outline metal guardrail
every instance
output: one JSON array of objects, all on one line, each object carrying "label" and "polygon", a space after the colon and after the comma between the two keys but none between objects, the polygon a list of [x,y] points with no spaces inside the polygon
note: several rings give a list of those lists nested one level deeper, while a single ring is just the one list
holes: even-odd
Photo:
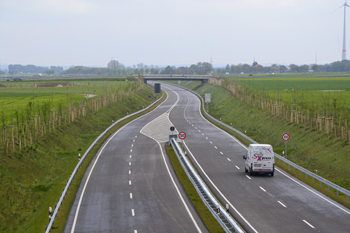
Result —
[{"label": "metal guardrail", "polygon": [[[350,191],[343,188],[320,176],[292,162],[286,158],[282,156],[275,153],[274,152],[275,157],[276,157],[281,161],[282,159],[283,163],[284,163],[288,164],[288,168],[290,171],[290,167],[293,167],[295,173],[295,169],[299,170],[299,176],[301,176],[301,173],[304,173],[307,179],[308,176],[312,177],[313,181],[313,184],[315,179],[319,181],[320,182],[320,186],[321,188],[323,183],[324,184],[328,186],[328,192],[330,192],[330,187],[337,191],[337,197],[339,197],[339,192],[344,194],[346,195],[347,203],[349,203],[349,201]],[[260,144],[243,133],[232,127],[216,119],[207,113],[204,106],[204,101],[202,97],[197,93],[187,88],[181,86],[175,85],[186,90],[194,94],[200,98],[202,106],[202,109],[205,115],[212,120],[235,133],[239,135],[245,139],[249,142],[253,144]],[[170,84],[173,85],[175,84]]]},{"label": "metal guardrail", "polygon": [[245,232],[227,211],[225,208],[223,208],[201,178],[197,173],[186,157],[178,143],[176,138],[171,138],[170,142],[180,162],[188,177],[197,191],[202,200],[209,210],[219,223],[226,232],[232,232],[243,233]]},{"label": "metal guardrail", "polygon": [[[46,233],[50,232],[53,224],[54,224],[54,220],[57,215],[58,211],[59,210],[65,196],[74,177],[75,177],[76,173],[91,150],[100,139],[116,125],[126,119],[147,110],[160,101],[164,95],[164,92],[162,92],[162,96],[150,105],[147,107],[139,111],[126,116],[120,119],[114,123],[103,132],[90,146],[86,151],[83,156],[79,161],[78,163],[71,174],[62,192],[57,204],[55,205],[55,209],[51,218],[48,226],[46,227],[45,232]],[[152,88],[148,86],[148,87],[152,89]]]}]

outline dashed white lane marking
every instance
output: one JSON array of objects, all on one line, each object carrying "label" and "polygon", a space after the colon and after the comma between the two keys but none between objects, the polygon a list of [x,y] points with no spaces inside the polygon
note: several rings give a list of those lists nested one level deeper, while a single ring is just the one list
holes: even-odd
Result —
[{"label": "dashed white lane marking", "polygon": [[350,212],[347,210],[341,207],[329,200],[324,197],[318,193],[307,187],[301,183],[297,181],[297,180],[286,174],[286,173],[279,169],[275,168],[275,169],[283,175],[285,176],[296,183],[303,187],[314,194],[336,207],[342,210],[348,214],[350,214]]},{"label": "dashed white lane marking", "polygon": [[132,155],[130,155],[130,158],[132,158]]},{"label": "dashed white lane marking", "polygon": [[214,145],[215,149],[217,149],[216,145],[215,147]]},{"label": "dashed white lane marking", "polygon": [[228,161],[232,161],[228,158],[227,159]]},{"label": "dashed white lane marking", "polygon": [[134,137],[137,138],[137,136]]},{"label": "dashed white lane marking", "polygon": [[247,175],[245,176],[249,179],[252,179]]},{"label": "dashed white lane marking", "polygon": [[134,198],[133,197],[131,192],[130,195],[130,199]]},{"label": "dashed white lane marking", "polygon": [[212,141],[209,142],[212,144]]},{"label": "dashed white lane marking", "polygon": [[132,152],[132,149],[129,151]]},{"label": "dashed white lane marking", "polygon": [[194,128],[197,129],[197,127]]},{"label": "dashed white lane marking", "polygon": [[203,136],[204,136],[203,132],[202,135]]},{"label": "dashed white lane marking", "polygon": [[201,130],[197,130],[200,132],[201,132]]},{"label": "dashed white lane marking", "polygon": [[131,170],[129,170],[129,174],[131,174]]},{"label": "dashed white lane marking", "polygon": [[208,140],[208,137],[205,138]]},{"label": "dashed white lane marking", "polygon": [[129,166],[131,166],[131,162],[129,162]]},{"label": "dashed white lane marking", "polygon": [[135,142],[135,139],[132,141]]},{"label": "dashed white lane marking", "polygon": [[131,180],[129,180],[129,185],[131,185]]},{"label": "dashed white lane marking", "polygon": [[286,208],[286,204],[285,206],[282,202],[278,201],[278,203],[282,205],[282,206]]},{"label": "dashed white lane marking", "polygon": [[314,226],[309,223],[305,220],[302,221],[304,222],[312,228],[316,228]]},{"label": "dashed white lane marking", "polygon": [[133,147],[133,144],[130,146]]},{"label": "dashed white lane marking", "polygon": [[135,216],[135,212],[133,208],[131,211],[132,211],[132,216]]},{"label": "dashed white lane marking", "polygon": [[258,232],[244,217],[232,204],[222,193],[213,182],[209,177],[201,166],[193,155],[193,154],[188,147],[185,141],[183,141],[183,143],[185,146],[187,150],[198,166],[205,176],[209,181],[211,184],[218,192],[223,198],[226,202],[227,203],[232,207],[233,211],[235,211],[248,226],[252,229],[254,233],[258,233]]},{"label": "dashed white lane marking", "polygon": [[219,153],[223,155],[223,152],[221,152]]},{"label": "dashed white lane marking", "polygon": [[260,186],[258,187],[265,192],[266,192],[266,190]]},{"label": "dashed white lane marking", "polygon": [[194,127],[193,123],[192,126]]},{"label": "dashed white lane marking", "polygon": [[[237,166],[234,166],[238,169],[241,169]],[[249,176],[248,178],[250,178]]]},{"label": "dashed white lane marking", "polygon": [[134,230],[134,233],[137,233],[137,230]]}]

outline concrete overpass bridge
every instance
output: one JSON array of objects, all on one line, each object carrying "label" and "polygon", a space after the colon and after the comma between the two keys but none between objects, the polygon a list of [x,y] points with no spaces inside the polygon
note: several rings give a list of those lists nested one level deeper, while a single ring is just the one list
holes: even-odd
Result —
[{"label": "concrete overpass bridge", "polygon": [[147,81],[201,81],[202,83],[206,83],[213,76],[209,75],[145,75],[143,76],[144,82],[146,85]]}]

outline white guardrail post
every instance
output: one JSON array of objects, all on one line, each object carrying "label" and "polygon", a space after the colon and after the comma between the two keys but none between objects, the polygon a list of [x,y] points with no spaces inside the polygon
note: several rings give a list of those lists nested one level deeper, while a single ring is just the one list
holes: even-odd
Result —
[{"label": "white guardrail post", "polygon": [[197,191],[202,200],[212,214],[226,232],[232,232],[243,233],[245,232],[240,226],[233,218],[228,212],[228,208],[224,209],[211,192],[202,179],[197,173],[191,164],[186,157],[178,143],[176,138],[171,138],[170,143],[176,154],[182,166],[188,177]]},{"label": "white guardrail post", "polygon": [[[281,161],[282,159],[283,163],[289,164],[288,165],[288,170],[290,170],[290,166],[293,167],[295,174],[295,169],[299,170],[299,176],[301,176],[301,172],[308,176],[312,177],[313,181],[313,184],[315,179],[319,181],[320,183],[320,188],[322,188],[322,184],[324,184],[328,186],[328,192],[330,192],[330,187],[337,191],[337,196],[338,198],[340,192],[346,195],[346,202],[349,203],[349,201],[350,191],[335,184],[321,177],[294,163],[280,155],[274,153],[275,157],[276,157]],[[204,106],[204,101],[202,97],[197,93],[187,88],[181,86],[175,85],[188,91],[196,95],[201,101],[202,109],[205,115],[212,120],[228,129],[230,131],[234,132],[242,137],[249,142],[253,144],[260,144],[243,133],[232,127],[216,119],[207,113]],[[170,84],[173,85],[175,84]]]},{"label": "white guardrail post", "polygon": [[[52,215],[50,210],[49,225],[45,228],[45,233],[46,233],[50,232],[56,216],[57,216],[58,212],[69,187],[76,173],[84,161],[88,154],[98,141],[110,130],[116,125],[122,121],[140,113],[147,110],[160,101],[164,95],[164,91],[163,90],[162,95],[162,96],[146,108],[139,111],[126,116],[120,119],[114,123],[103,132],[90,146],[86,151],[82,157],[83,158],[79,159],[78,163],[71,174],[62,192],[57,204],[55,205],[55,209]],[[146,86],[153,90],[154,89],[147,85]]]}]

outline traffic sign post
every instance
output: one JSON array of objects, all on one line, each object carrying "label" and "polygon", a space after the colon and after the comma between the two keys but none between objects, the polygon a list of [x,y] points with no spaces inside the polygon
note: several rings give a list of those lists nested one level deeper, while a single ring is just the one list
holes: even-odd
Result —
[{"label": "traffic sign post", "polygon": [[180,132],[178,135],[178,137],[182,140],[184,140],[186,137],[186,133],[184,132]]},{"label": "traffic sign post", "polygon": [[171,126],[170,129],[172,132],[172,136],[175,129],[175,127],[173,126]]},{"label": "traffic sign post", "polygon": [[282,138],[285,142],[285,156],[287,159],[287,141],[291,140],[290,139],[290,135],[288,133],[284,133],[282,136]]}]

